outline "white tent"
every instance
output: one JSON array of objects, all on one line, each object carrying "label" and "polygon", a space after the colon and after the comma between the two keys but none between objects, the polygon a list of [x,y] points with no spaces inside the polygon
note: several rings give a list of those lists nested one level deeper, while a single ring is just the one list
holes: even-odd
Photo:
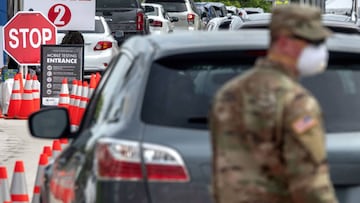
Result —
[{"label": "white tent", "polygon": [[[353,0],[326,0],[325,3],[325,7],[326,13],[330,13],[339,14],[346,15],[344,14],[350,15],[351,13],[352,4]],[[360,0],[358,0],[358,6],[360,2]]]}]

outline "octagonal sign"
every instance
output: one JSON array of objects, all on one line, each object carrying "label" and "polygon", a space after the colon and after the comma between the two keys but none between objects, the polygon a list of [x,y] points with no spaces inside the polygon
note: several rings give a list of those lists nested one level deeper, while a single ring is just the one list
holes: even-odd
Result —
[{"label": "octagonal sign", "polygon": [[57,33],[56,26],[50,21],[40,12],[31,11],[33,12],[18,12],[3,28],[3,40],[4,51],[9,55],[16,61],[21,65],[39,65],[41,61],[41,45],[48,44],[56,44],[56,35]]}]

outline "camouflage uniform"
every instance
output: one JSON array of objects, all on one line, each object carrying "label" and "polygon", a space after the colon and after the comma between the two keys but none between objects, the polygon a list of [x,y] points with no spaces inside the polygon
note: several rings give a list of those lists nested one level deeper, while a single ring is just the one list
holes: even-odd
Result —
[{"label": "camouflage uniform", "polygon": [[297,82],[295,74],[280,64],[265,58],[257,61],[255,67],[225,84],[216,95],[210,118],[213,152],[213,171],[212,186],[215,203],[337,203],[329,176],[325,147],[324,132],[321,110],[315,98]]}]

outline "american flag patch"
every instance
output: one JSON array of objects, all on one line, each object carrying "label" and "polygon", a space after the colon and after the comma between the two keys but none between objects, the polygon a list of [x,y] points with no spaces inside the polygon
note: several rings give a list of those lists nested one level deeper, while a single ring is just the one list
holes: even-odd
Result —
[{"label": "american flag patch", "polygon": [[296,133],[301,134],[305,132],[313,127],[317,124],[317,121],[310,116],[305,116],[295,121],[292,125],[293,128]]}]

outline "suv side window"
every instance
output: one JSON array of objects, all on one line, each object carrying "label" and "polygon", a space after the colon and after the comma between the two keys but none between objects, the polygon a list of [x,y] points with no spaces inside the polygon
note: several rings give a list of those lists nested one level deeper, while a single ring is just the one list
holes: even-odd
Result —
[{"label": "suv side window", "polygon": [[195,5],[195,3],[194,2],[190,0],[191,1],[189,1],[192,9],[198,16],[202,16],[201,15],[199,11]]},{"label": "suv side window", "polygon": [[214,7],[210,7],[211,18],[213,18],[217,17],[216,11]]},{"label": "suv side window", "polygon": [[122,87],[124,83],[124,78],[127,73],[131,67],[132,63],[132,58],[129,54],[123,53],[119,57],[117,61],[114,65],[113,70],[109,74],[109,75],[106,79],[105,83],[99,93],[93,98],[94,100],[89,107],[91,109],[90,116],[91,121],[87,121],[89,125],[95,125],[99,123],[103,122],[108,118],[109,114],[109,110],[113,104],[114,99],[117,95],[118,92]]}]

